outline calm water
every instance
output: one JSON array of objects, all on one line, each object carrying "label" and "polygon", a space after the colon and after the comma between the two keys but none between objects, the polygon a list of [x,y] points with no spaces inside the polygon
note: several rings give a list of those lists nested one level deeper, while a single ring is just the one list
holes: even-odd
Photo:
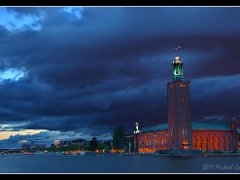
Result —
[{"label": "calm water", "polygon": [[193,172],[208,173],[240,173],[240,157],[206,157],[208,158],[198,157],[185,158],[179,157],[164,157],[142,156],[109,155],[101,155],[93,156],[95,155],[73,156],[45,155],[0,155],[0,173],[189,173]]}]

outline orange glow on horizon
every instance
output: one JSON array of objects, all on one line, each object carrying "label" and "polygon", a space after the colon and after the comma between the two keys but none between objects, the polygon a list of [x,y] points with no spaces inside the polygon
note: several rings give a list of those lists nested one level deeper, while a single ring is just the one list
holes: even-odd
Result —
[{"label": "orange glow on horizon", "polygon": [[41,132],[47,132],[48,130],[41,129],[37,130],[29,129],[25,129],[27,130],[15,131],[1,131],[0,134],[0,140],[5,140],[9,138],[10,136],[21,135],[30,135],[37,134]]}]

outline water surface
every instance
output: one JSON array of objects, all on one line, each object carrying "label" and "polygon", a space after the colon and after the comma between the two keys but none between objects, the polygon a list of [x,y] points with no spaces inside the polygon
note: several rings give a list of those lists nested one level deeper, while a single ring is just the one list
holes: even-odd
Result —
[{"label": "water surface", "polygon": [[145,156],[137,156],[115,155],[85,155],[81,156],[59,155],[0,155],[0,173],[240,173],[240,157],[190,157],[186,158],[180,157],[167,157]]}]

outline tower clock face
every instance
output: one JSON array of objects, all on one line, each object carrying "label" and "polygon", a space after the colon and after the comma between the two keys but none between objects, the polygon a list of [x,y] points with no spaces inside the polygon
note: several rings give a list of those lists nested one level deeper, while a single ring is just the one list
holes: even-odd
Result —
[{"label": "tower clock face", "polygon": [[180,67],[176,67],[174,71],[174,75],[180,75],[181,73],[180,69],[178,68]]},{"label": "tower clock face", "polygon": [[180,74],[179,69],[180,68],[176,68],[175,71],[175,75],[179,75]]}]

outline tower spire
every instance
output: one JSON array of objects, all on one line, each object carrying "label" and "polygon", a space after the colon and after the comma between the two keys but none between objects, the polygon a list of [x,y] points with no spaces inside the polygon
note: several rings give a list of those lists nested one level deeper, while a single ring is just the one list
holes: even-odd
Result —
[{"label": "tower spire", "polygon": [[[181,62],[180,59],[179,55],[176,55],[175,57],[175,61],[176,63],[180,63]],[[181,49],[181,46],[176,46],[178,47],[174,47],[173,49],[176,53],[177,52]]]},{"label": "tower spire", "polygon": [[[175,62],[174,60],[172,64],[173,66],[173,72],[172,77],[174,81],[179,81],[183,80],[183,70],[182,68],[183,64],[180,60],[180,58],[177,54],[175,57]],[[176,46],[178,47],[174,47],[173,50],[177,52],[180,50],[181,46]]]}]

